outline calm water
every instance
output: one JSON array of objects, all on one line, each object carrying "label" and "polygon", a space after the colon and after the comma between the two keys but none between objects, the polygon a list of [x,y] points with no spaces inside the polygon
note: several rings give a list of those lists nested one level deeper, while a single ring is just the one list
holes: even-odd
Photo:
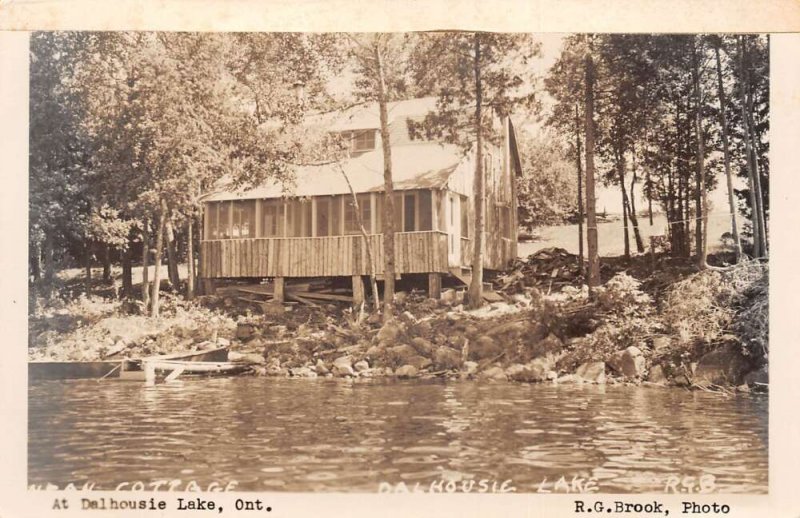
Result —
[{"label": "calm water", "polygon": [[724,397],[706,393],[654,388],[383,381],[352,383],[333,380],[296,380],[240,377],[185,381],[147,388],[142,383],[82,381],[37,383],[29,388],[29,482],[35,484],[94,483],[96,489],[115,489],[119,483],[180,479],[204,485],[234,481],[244,491],[378,491],[380,481],[411,487],[418,482],[425,487],[438,481],[511,481],[518,492],[535,492],[546,476],[545,490],[560,477],[594,477],[601,492],[661,492],[674,477],[713,475],[716,492],[767,492],[767,399],[762,397]]}]

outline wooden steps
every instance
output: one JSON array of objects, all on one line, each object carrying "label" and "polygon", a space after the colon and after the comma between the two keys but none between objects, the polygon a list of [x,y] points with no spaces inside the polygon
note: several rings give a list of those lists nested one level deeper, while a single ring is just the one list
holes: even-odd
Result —
[{"label": "wooden steps", "polygon": [[[453,267],[449,268],[450,274],[462,282],[465,286],[469,287],[471,283],[472,279],[471,267],[465,267]],[[489,302],[499,302],[505,300],[502,296],[494,291],[491,283],[483,282],[483,299]]]}]

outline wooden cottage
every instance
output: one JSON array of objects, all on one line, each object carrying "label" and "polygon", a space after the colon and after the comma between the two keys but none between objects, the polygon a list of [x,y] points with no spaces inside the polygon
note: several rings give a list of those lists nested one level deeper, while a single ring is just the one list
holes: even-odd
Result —
[{"label": "wooden cottage", "polygon": [[[200,275],[207,280],[241,278],[275,278],[276,293],[283,293],[284,278],[353,277],[355,295],[363,292],[363,276],[370,274],[366,249],[357,221],[352,195],[340,168],[334,165],[298,167],[294,186],[269,183],[247,191],[230,192],[222,189],[204,196],[204,223],[201,251]],[[454,275],[468,282],[472,252],[475,154],[452,145],[415,138],[408,121],[420,121],[436,106],[434,97],[389,103],[395,216],[396,274],[428,274],[432,296],[438,296],[442,275]],[[383,269],[383,159],[377,104],[367,104],[327,117],[324,130],[342,135],[351,143],[351,157],[341,164],[355,192],[373,254],[373,270],[380,280]],[[516,195],[513,174],[519,171],[520,163],[510,120],[495,121],[504,136],[502,145],[485,148],[486,222],[485,269],[503,269],[517,253]]]}]

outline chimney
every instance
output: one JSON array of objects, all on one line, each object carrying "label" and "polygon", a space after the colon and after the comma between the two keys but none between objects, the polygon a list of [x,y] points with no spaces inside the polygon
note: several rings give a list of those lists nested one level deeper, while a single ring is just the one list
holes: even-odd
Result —
[{"label": "chimney", "polygon": [[292,87],[294,91],[295,95],[296,101],[301,106],[305,104],[305,84],[301,81],[295,81]]}]

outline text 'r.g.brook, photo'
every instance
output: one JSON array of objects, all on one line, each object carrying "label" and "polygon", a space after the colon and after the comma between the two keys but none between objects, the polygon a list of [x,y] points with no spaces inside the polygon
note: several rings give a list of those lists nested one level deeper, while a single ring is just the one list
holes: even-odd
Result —
[{"label": "text 'r.g.brook, photo'", "polygon": [[599,493],[699,494],[768,493],[768,352],[770,49],[768,34],[557,34],[475,32],[331,33],[53,32],[32,32],[29,39],[28,489],[201,492],[582,494],[588,510]]}]

